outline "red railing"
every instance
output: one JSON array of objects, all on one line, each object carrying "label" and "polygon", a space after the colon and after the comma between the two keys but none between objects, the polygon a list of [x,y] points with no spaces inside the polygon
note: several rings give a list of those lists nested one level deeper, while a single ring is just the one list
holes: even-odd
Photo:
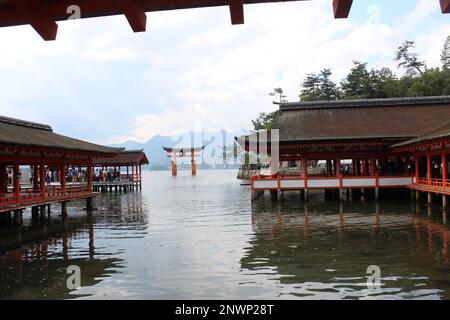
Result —
[{"label": "red railing", "polygon": [[43,201],[62,200],[67,197],[85,194],[90,192],[88,184],[78,184],[76,185],[70,185],[66,186],[66,192],[64,193],[60,185],[56,185],[46,186],[45,192],[43,197],[40,191],[36,191],[29,188],[22,189],[17,200],[14,192],[9,192],[0,194],[0,207],[4,207],[9,205],[26,204],[35,201]]},{"label": "red railing", "polygon": [[450,189],[450,180],[446,179],[446,181],[442,180],[444,179],[436,178],[429,179],[427,178],[420,178],[416,181],[416,185],[423,186],[434,187],[441,188]]}]

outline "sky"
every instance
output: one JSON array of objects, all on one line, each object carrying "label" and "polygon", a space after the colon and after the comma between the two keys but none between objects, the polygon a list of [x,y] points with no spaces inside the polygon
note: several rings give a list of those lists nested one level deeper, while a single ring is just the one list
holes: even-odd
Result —
[{"label": "sky", "polygon": [[57,41],[44,42],[31,26],[0,28],[0,115],[49,124],[58,133],[102,144],[120,143],[130,140],[144,142],[156,135],[173,135],[194,130],[239,130],[251,128],[251,120],[256,118],[260,112],[269,112],[277,109],[268,93],[275,87],[283,87],[290,101],[297,101],[301,82],[309,72],[317,72],[324,68],[332,68],[334,81],[340,81],[352,66],[352,60],[367,61],[370,67],[388,66],[400,74],[393,59],[396,48],[406,39],[415,41],[417,54],[431,67],[440,67],[440,55],[445,39],[450,33],[450,15],[441,14],[438,0],[356,0],[348,19],[333,20],[331,0],[313,0],[287,3],[245,5],[245,25],[231,26],[228,7],[194,9],[147,13],[147,33],[133,33],[124,16],[107,17],[59,22]]}]

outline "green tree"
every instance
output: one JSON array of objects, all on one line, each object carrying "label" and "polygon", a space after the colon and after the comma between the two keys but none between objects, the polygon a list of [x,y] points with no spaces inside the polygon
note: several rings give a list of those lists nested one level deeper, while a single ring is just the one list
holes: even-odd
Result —
[{"label": "green tree", "polygon": [[353,61],[354,66],[350,71],[346,77],[341,83],[341,87],[344,99],[362,99],[367,98],[369,89],[368,87],[370,78],[369,72],[367,70],[367,63],[363,63],[358,61]]},{"label": "green tree", "polygon": [[302,90],[300,94],[300,100],[305,101],[318,101],[320,96],[320,76],[315,73],[309,73],[311,74],[307,74],[306,79],[303,81],[302,86]]},{"label": "green tree", "polygon": [[300,100],[305,101],[326,101],[335,100],[339,99],[340,91],[337,85],[331,79],[332,73],[330,69],[324,69],[318,74],[313,73],[307,74],[306,78],[302,84],[302,90],[300,94]]},{"label": "green tree", "polygon": [[278,113],[276,110],[275,112],[268,113],[264,113],[264,112],[260,113],[257,119],[256,120],[252,120],[252,125],[253,123],[254,130],[262,130],[275,129],[277,125],[277,117]]},{"label": "green tree", "polygon": [[421,77],[415,78],[408,92],[408,96],[433,96],[450,95],[450,71],[445,69],[441,70],[438,68],[433,68],[426,71]]},{"label": "green tree", "polygon": [[363,93],[364,97],[369,99],[380,98],[401,97],[406,95],[406,91],[401,87],[398,79],[395,75],[391,69],[384,67],[380,69],[372,69],[369,73],[369,77],[363,85]]},{"label": "green tree", "polygon": [[287,102],[286,97],[285,93],[284,95],[284,90],[282,88],[278,87],[279,88],[274,88],[274,90],[270,93],[268,94],[271,96],[277,96],[279,99],[279,103],[282,103]]},{"label": "green tree", "polygon": [[339,99],[340,95],[340,91],[336,83],[331,80],[332,73],[330,69],[323,69],[320,74],[320,100],[335,100]]},{"label": "green tree", "polygon": [[450,36],[448,36],[444,44],[444,47],[441,54],[441,58],[442,64],[444,69],[449,70],[450,70]]},{"label": "green tree", "polygon": [[414,41],[410,41],[406,40],[402,45],[397,48],[395,60],[398,62],[398,67],[406,69],[406,74],[410,76],[422,75],[426,69],[426,65],[424,61],[418,61],[418,54],[410,51],[415,48]]}]

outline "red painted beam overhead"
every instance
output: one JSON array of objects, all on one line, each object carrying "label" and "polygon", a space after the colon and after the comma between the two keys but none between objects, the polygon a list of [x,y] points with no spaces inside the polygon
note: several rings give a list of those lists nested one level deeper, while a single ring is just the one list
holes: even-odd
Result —
[{"label": "red painted beam overhead", "polygon": [[334,14],[335,18],[348,18],[353,1],[354,0],[333,0],[333,6]]},{"label": "red painted beam overhead", "polygon": [[16,9],[17,15],[30,24],[41,36],[45,41],[55,40],[56,38],[58,26],[55,21],[50,18],[47,13],[36,1],[24,0],[10,0],[11,5]]},{"label": "red painted beam overhead", "polygon": [[124,1],[124,12],[127,19],[131,27],[134,32],[142,32],[146,31],[146,27],[147,17],[144,9],[138,1],[139,0],[131,0],[129,1]]},{"label": "red painted beam overhead", "polygon": [[229,4],[231,19],[233,25],[240,24],[244,24],[244,11],[243,4],[244,4],[243,0],[229,0]]},{"label": "red painted beam overhead", "polygon": [[[70,6],[74,5],[79,7],[81,11],[81,18],[87,18],[118,15],[125,15],[132,29],[137,32],[146,31],[146,12],[222,6],[229,6],[232,24],[244,24],[244,5],[262,3],[298,2],[303,0],[0,0],[0,27],[5,27],[30,24],[46,40],[55,39],[58,27],[56,22],[66,20],[70,17],[67,11]],[[334,17],[339,18],[347,18],[354,0],[333,0]],[[443,13],[450,13],[450,0],[440,0],[441,9]]]},{"label": "red painted beam overhead", "polygon": [[440,2],[442,13],[450,13],[450,0],[440,0]]}]

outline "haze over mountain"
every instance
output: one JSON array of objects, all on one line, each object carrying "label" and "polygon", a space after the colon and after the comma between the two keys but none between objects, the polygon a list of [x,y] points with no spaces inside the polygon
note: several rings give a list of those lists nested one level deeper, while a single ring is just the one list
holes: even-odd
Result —
[{"label": "haze over mountain", "polygon": [[[156,135],[144,143],[130,140],[123,143],[113,144],[110,146],[119,147],[123,147],[129,150],[139,149],[143,149],[149,158],[150,162],[149,169],[156,170],[161,170],[168,169],[171,161],[162,147],[169,147],[186,148],[206,146],[201,158],[198,159],[199,166],[211,166],[223,164],[223,146],[233,146],[236,136],[248,134],[248,131],[242,130],[229,132],[222,129],[222,131],[188,132],[171,136]],[[179,160],[179,163],[190,165],[190,159],[185,158]]]}]

